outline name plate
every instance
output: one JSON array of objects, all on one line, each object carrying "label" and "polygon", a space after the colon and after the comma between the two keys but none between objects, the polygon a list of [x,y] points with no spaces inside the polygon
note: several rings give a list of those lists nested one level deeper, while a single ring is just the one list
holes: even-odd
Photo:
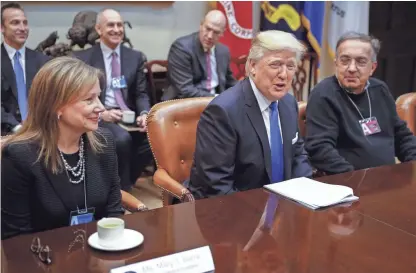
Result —
[{"label": "name plate", "polygon": [[201,273],[214,272],[215,267],[209,246],[207,246],[198,248],[153,259],[117,268],[111,270],[110,273],[171,273],[175,272],[186,273]]}]

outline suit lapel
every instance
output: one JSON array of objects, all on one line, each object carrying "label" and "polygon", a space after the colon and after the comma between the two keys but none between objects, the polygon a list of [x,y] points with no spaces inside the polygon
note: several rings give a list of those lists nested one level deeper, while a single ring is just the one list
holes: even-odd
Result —
[{"label": "suit lapel", "polygon": [[206,77],[207,73],[206,68],[206,64],[205,53],[199,39],[198,32],[195,36],[195,41],[194,45],[195,49],[195,52],[197,52],[198,61],[199,61],[201,69]]},{"label": "suit lapel", "polygon": [[250,121],[256,132],[260,140],[263,152],[264,159],[266,167],[266,170],[271,182],[271,153],[267,133],[262,115],[257,101],[253,91],[250,85],[249,79],[246,79],[240,83],[243,85],[243,91],[245,98],[246,106],[245,104],[245,109]]},{"label": "suit lapel", "polygon": [[227,73],[220,73],[220,71],[227,71],[222,68],[223,64],[221,56],[220,47],[216,47],[215,51],[216,69],[218,80],[218,85],[219,93],[223,92],[224,91],[222,87],[226,85],[224,83],[225,79],[225,78],[222,77]]},{"label": "suit lapel", "polygon": [[[89,145],[89,143],[87,137],[84,137],[86,150],[85,154],[86,156],[85,160],[86,168],[86,176],[85,181],[89,181],[91,182],[97,179],[99,181],[103,178],[99,176],[100,172],[97,168],[99,167],[98,157],[92,150]],[[95,194],[96,190],[94,192],[94,184],[86,182],[87,205],[89,208],[92,205],[88,204],[88,199],[92,200],[93,199],[91,197]]]},{"label": "suit lapel", "polygon": [[[137,64],[134,63],[134,59],[129,56],[130,55],[128,51],[124,46],[120,45],[120,61],[121,75],[124,75],[126,83],[127,86],[128,81],[127,77],[128,73],[127,69],[137,67]],[[127,101],[128,95],[128,88],[123,88],[122,90],[123,96],[125,101]]]},{"label": "suit lapel", "polygon": [[289,126],[288,122],[292,120],[290,116],[289,117],[290,110],[286,103],[286,100],[283,99],[279,100],[278,104],[278,108],[280,120],[282,134],[283,142],[284,167],[284,175],[286,179],[289,179],[291,175],[291,160],[292,156],[291,153],[291,149],[292,145],[290,135],[286,132],[289,132]]},{"label": "suit lapel", "polygon": [[98,44],[94,46],[90,62],[90,65],[101,70],[103,72],[104,78],[104,84],[100,83],[101,88],[102,86],[101,100],[104,105],[105,101],[107,86],[107,78],[106,71],[103,54],[99,44]]},{"label": "suit lapel", "polygon": [[17,89],[15,76],[12,64],[7,52],[3,44],[1,46],[1,57],[2,55],[1,62],[1,72],[7,80],[11,87],[13,95],[17,98]]},{"label": "suit lapel", "polygon": [[33,79],[37,71],[36,54],[27,48],[26,47],[25,58],[25,63],[26,83],[26,87],[27,93],[29,93],[30,87]]}]

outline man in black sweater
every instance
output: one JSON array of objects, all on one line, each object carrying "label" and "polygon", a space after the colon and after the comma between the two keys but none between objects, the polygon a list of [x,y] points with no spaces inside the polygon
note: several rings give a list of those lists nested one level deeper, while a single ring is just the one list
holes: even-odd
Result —
[{"label": "man in black sweater", "polygon": [[395,163],[395,155],[402,162],[416,160],[416,138],[407,127],[406,123],[398,117],[395,102],[386,84],[378,79],[370,78],[377,66],[377,54],[380,48],[379,40],[364,34],[350,32],[343,35],[337,43],[335,60],[336,74],[321,81],[312,91],[308,103],[306,113],[306,139],[305,148],[309,154],[312,165],[320,171],[330,174],[334,174]]}]

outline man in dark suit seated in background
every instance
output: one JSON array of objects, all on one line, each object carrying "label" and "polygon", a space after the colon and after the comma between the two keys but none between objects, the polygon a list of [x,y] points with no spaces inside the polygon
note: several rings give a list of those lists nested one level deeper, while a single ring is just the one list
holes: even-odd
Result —
[{"label": "man in dark suit seated in background", "polygon": [[214,96],[235,85],[236,81],[230,69],[230,53],[228,48],[224,45],[218,42],[226,27],[226,19],[224,15],[221,11],[215,10],[209,12],[201,23],[199,31],[177,39],[172,45],[169,52],[168,61],[168,77],[170,85],[163,95],[162,100],[167,100],[177,98],[202,97]]},{"label": "man in dark suit seated in background", "polygon": [[1,6],[1,28],[4,40],[1,46],[1,135],[15,133],[21,126],[21,122],[26,119],[27,111],[27,103],[28,93],[33,79],[35,75],[45,62],[46,63],[50,58],[39,52],[37,52],[25,47],[25,45],[29,32],[28,22],[23,9],[18,3],[9,3]]},{"label": "man in dark suit seated in background", "polygon": [[294,97],[288,93],[297,67],[297,63],[305,49],[303,45],[291,34],[280,31],[266,31],[258,34],[252,44],[246,65],[246,73],[250,76],[215,98],[207,107],[201,116],[197,130],[196,147],[190,181],[184,182],[196,199],[229,194],[240,191],[258,188],[266,184],[278,182],[298,177],[309,177],[313,174],[298,128],[298,105]]},{"label": "man in dark suit seated in background", "polygon": [[[100,43],[86,50],[75,52],[75,56],[92,66],[100,69],[104,72],[105,78],[105,83],[101,82],[102,93],[100,99],[107,109],[101,116],[103,122],[99,125],[109,129],[114,134],[117,151],[122,190],[129,190],[134,183],[136,178],[139,177],[145,167],[152,160],[152,155],[146,134],[146,120],[150,105],[149,97],[147,91],[147,84],[146,75],[144,70],[146,61],[145,55],[141,52],[121,45],[124,35],[124,23],[120,14],[116,11],[112,9],[104,9],[97,16],[96,29],[100,37]],[[131,134],[116,123],[122,122],[123,112],[127,110],[135,111],[137,117],[136,122],[141,132]],[[135,152],[136,145],[138,145],[138,153]]]}]

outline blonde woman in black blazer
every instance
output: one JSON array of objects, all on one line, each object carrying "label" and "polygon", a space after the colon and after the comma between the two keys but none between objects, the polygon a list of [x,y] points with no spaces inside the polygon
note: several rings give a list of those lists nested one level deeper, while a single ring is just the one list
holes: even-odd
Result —
[{"label": "blonde woman in black blazer", "polygon": [[[96,220],[101,218],[122,215],[124,211],[121,204],[121,195],[114,141],[111,134],[103,129],[98,129],[99,116],[105,110],[99,99],[101,90],[99,85],[100,71],[74,58],[60,57],[47,62],[39,71],[33,81],[28,100],[29,107],[28,116],[20,130],[15,134],[4,139],[2,145],[1,177],[2,181],[1,202],[2,239],[22,234],[47,230],[79,223],[73,219]],[[76,219],[77,215],[85,216]]]}]

